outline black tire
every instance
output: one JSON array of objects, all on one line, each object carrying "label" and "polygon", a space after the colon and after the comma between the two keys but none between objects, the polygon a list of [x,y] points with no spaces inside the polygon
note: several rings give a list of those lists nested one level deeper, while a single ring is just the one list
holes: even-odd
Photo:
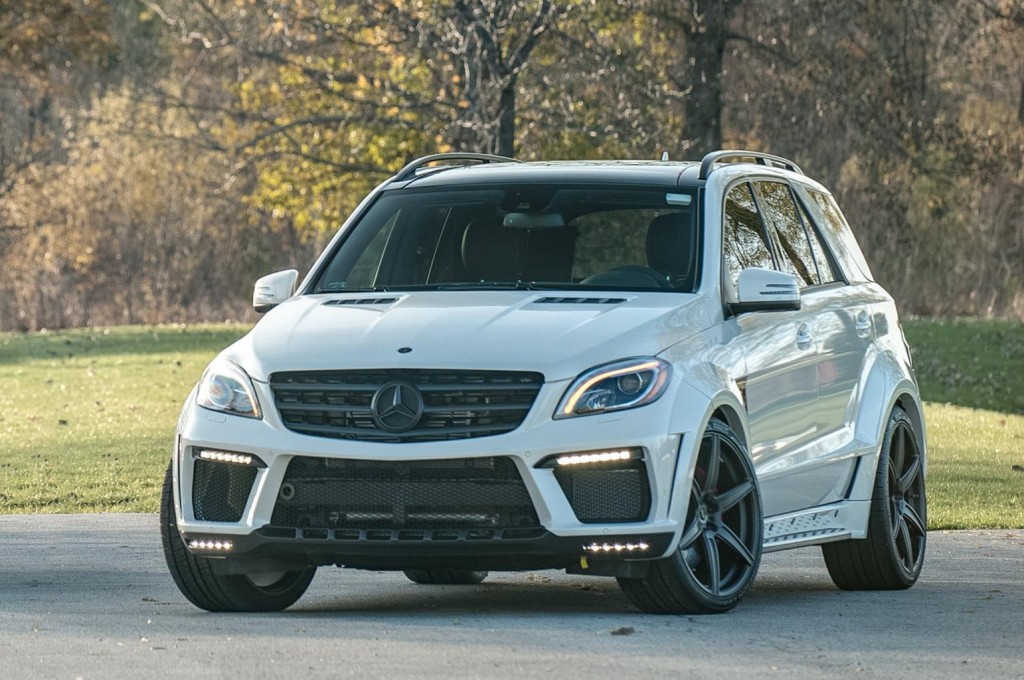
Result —
[{"label": "black tire", "polygon": [[295,571],[281,572],[280,576],[263,574],[239,575],[224,575],[215,572],[211,565],[212,560],[192,555],[185,546],[177,525],[173,502],[172,473],[169,466],[163,485],[160,514],[161,535],[165,559],[170,572],[181,593],[197,607],[213,612],[246,612],[283,610],[298,600],[307,589],[316,571],[314,566]]},{"label": "black tire", "polygon": [[424,570],[405,570],[404,574],[412,581],[418,584],[433,585],[473,585],[482,583],[488,575],[488,571],[476,571],[460,569],[437,568]]},{"label": "black tire", "polygon": [[822,550],[827,568],[835,585],[844,590],[896,590],[909,588],[916,582],[922,569],[927,539],[927,505],[925,488],[924,459],[911,421],[903,410],[897,406],[890,416],[881,447],[872,495],[867,534],[864,539],[852,539],[823,545]]},{"label": "black tire", "polygon": [[644,612],[662,614],[708,614],[728,611],[740,602],[755,579],[761,558],[763,537],[763,517],[756,474],[746,448],[728,425],[713,419],[702,436],[695,473],[691,485],[691,499],[684,530],[677,549],[671,556],[652,562],[648,576],[641,578],[618,578],[619,585],[632,603]]}]

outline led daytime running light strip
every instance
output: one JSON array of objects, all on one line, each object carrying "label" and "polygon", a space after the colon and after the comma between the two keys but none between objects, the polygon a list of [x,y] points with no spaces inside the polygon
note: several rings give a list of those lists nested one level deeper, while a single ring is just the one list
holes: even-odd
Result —
[{"label": "led daytime running light strip", "polygon": [[601,373],[591,378],[581,385],[573,394],[564,407],[562,413],[567,416],[573,413],[577,404],[584,394],[592,387],[598,383],[606,379],[634,373],[639,373],[657,368],[659,364],[656,360],[647,362]]},{"label": "led daytime running light strip", "polygon": [[650,545],[644,542],[634,543],[615,543],[611,544],[607,543],[594,543],[584,546],[585,550],[592,553],[630,552],[645,551],[649,549]]},{"label": "led daytime running light strip", "polygon": [[249,466],[253,464],[253,457],[249,455],[240,454],[208,450],[202,450],[199,454],[199,459],[227,463],[231,463]]},{"label": "led daytime running light strip", "polygon": [[233,548],[233,543],[229,541],[195,540],[190,540],[188,545],[190,549],[208,550],[229,551]]},{"label": "led daytime running light strip", "polygon": [[559,466],[566,466],[595,463],[603,462],[622,461],[630,460],[633,454],[628,450],[622,450],[618,451],[611,451],[596,453],[568,455],[560,457],[556,459]]}]

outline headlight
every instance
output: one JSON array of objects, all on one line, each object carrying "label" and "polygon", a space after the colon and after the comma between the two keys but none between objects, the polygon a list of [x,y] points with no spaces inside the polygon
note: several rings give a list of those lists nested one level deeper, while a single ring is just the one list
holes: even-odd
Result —
[{"label": "headlight", "polygon": [[628,359],[596,367],[580,375],[567,390],[554,415],[557,419],[638,407],[655,401],[664,393],[671,371],[671,365],[660,359],[651,357]]},{"label": "headlight", "polygon": [[197,403],[202,407],[235,415],[253,418],[262,418],[252,381],[238,365],[223,359],[217,359],[209,365],[201,378],[197,392]]}]

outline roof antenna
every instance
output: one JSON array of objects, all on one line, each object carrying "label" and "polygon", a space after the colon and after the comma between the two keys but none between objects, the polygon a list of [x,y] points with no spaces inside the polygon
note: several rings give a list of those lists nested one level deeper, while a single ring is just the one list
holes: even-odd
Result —
[{"label": "roof antenna", "polygon": [[661,159],[664,162],[669,161],[669,154],[667,150],[662,152]]}]

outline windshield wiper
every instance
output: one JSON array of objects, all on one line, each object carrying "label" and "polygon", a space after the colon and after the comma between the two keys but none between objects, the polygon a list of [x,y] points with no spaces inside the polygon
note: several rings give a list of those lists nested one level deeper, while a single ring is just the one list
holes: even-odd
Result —
[{"label": "windshield wiper", "polygon": [[435,290],[537,290],[538,286],[532,282],[520,281],[481,281],[477,282],[457,282],[437,284]]},{"label": "windshield wiper", "polygon": [[355,293],[382,292],[386,293],[391,292],[390,287],[385,285],[362,287],[347,287],[343,285],[331,284],[330,285],[317,289],[315,293]]}]

